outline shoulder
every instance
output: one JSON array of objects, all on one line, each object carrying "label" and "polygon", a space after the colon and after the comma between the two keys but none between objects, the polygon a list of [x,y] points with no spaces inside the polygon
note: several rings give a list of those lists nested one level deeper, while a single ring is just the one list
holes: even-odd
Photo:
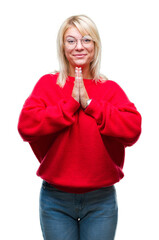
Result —
[{"label": "shoulder", "polygon": [[46,74],[44,75],[38,80],[33,89],[32,94],[39,95],[46,93],[50,91],[51,88],[52,92],[54,88],[55,89],[57,85],[56,82],[58,77],[58,73],[54,74]]},{"label": "shoulder", "polygon": [[54,74],[50,73],[51,74],[46,74],[44,75],[38,80],[36,85],[39,84],[37,85],[42,85],[46,86],[48,82],[49,83],[54,84],[56,83],[58,77],[58,73]]},{"label": "shoulder", "polygon": [[106,80],[103,82],[108,88],[108,86],[111,87],[115,87],[113,88],[120,87],[118,83],[112,80],[108,80],[110,79]]},{"label": "shoulder", "polygon": [[123,101],[127,101],[125,102],[129,101],[127,94],[125,92],[121,86],[116,82],[112,80],[107,80],[103,83],[104,91],[106,90],[107,94],[109,91],[109,93],[112,97],[113,99],[117,99],[118,101],[122,100]]},{"label": "shoulder", "polygon": [[120,85],[116,82],[112,80],[104,80],[106,81],[102,82],[103,86],[104,87],[108,89],[108,88],[113,91],[123,91],[123,90]]},{"label": "shoulder", "polygon": [[56,85],[56,82],[58,77],[58,73],[54,74],[46,74],[41,77],[37,82],[35,86],[35,88],[42,88],[46,89],[50,87],[50,85],[53,86],[51,85]]}]

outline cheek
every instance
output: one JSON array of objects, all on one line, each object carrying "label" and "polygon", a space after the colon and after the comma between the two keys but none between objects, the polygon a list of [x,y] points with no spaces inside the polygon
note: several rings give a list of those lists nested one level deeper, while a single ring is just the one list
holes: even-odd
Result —
[{"label": "cheek", "polygon": [[71,51],[67,49],[64,49],[64,53],[66,58],[69,60],[70,58]]},{"label": "cheek", "polygon": [[91,47],[93,48],[89,50],[89,52],[91,60],[92,61],[94,57],[95,51],[94,47]]}]

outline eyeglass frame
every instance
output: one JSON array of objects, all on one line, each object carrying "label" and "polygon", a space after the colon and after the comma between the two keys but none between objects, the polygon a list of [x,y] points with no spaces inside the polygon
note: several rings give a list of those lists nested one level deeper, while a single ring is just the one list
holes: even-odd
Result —
[{"label": "eyeglass frame", "polygon": [[[80,40],[82,46],[85,47],[83,44],[83,41],[81,40],[88,39],[92,42],[88,43],[88,45],[93,42],[95,42],[92,38],[91,36],[87,35],[83,36],[81,39],[78,39],[72,36],[67,36],[68,39],[69,37],[75,39],[75,45],[73,44],[71,45],[70,43],[69,47],[73,49],[76,48],[78,41],[79,40]],[[68,44],[67,40],[65,40],[64,44],[65,46],[67,42]]]}]

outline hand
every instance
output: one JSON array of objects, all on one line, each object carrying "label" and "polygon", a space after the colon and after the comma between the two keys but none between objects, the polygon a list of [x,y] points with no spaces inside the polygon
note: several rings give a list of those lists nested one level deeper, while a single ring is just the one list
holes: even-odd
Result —
[{"label": "hand", "polygon": [[83,81],[82,70],[81,68],[78,68],[79,83],[79,100],[82,107],[83,108],[85,109],[86,107],[87,101],[89,98],[88,94],[87,92]]},{"label": "hand", "polygon": [[81,104],[82,108],[86,108],[87,101],[89,98],[89,97],[84,85],[82,73],[82,69],[77,67],[75,69],[75,78],[74,85],[72,93],[72,97]]},{"label": "hand", "polygon": [[75,77],[74,86],[72,92],[72,97],[78,102],[80,102],[79,95],[80,91],[79,82],[79,75],[78,77],[79,73],[78,68],[76,68],[75,71]]}]

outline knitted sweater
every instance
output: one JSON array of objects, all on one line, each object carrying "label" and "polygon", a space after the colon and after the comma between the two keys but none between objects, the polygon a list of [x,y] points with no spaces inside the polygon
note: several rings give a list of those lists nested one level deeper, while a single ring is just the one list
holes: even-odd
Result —
[{"label": "knitted sweater", "polygon": [[93,100],[84,111],[81,106],[72,96],[72,91],[74,84],[74,77],[68,77],[63,88],[56,84],[58,74],[46,74],[36,84],[32,92],[25,102],[21,111],[18,124],[18,130],[23,140],[28,142],[40,163],[40,165],[37,171],[37,175],[58,189],[66,192],[75,193],[83,193],[98,189],[102,187],[110,186],[121,180],[124,176],[123,171],[123,167],[125,155],[125,147],[133,145],[137,140],[141,132],[141,116],[132,102],[128,98],[119,85],[113,81],[108,80],[103,83],[100,82],[96,83],[91,79],[83,79],[89,98]]}]

